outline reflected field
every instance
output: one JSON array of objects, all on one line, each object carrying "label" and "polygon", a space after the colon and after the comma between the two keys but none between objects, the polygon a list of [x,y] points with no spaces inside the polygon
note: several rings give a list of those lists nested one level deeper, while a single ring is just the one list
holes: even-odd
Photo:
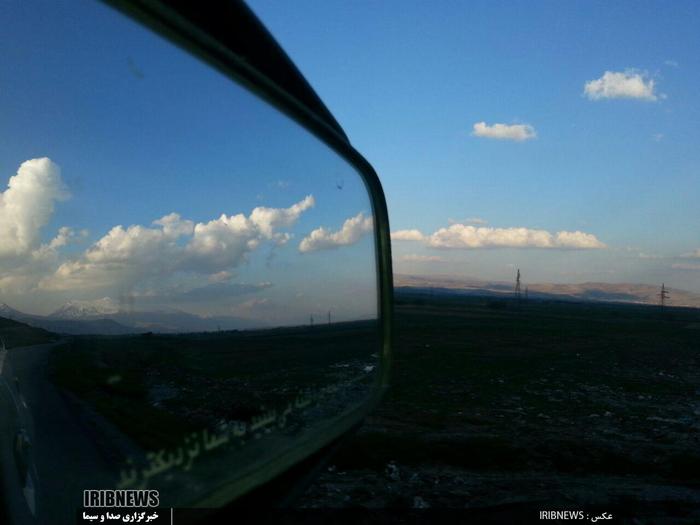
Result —
[{"label": "reflected field", "polygon": [[231,472],[246,470],[260,461],[277,455],[308,433],[318,432],[367,400],[375,381],[380,349],[377,322],[359,321],[311,327],[282,328],[270,330],[169,335],[146,334],[131,336],[91,336],[75,337],[53,349],[49,357],[51,381],[68,395],[74,408],[88,414],[95,434],[94,439],[110,458],[116,484],[125,487],[170,487],[164,494],[166,500],[178,493],[177,486],[190,480],[207,489],[232,477]]}]

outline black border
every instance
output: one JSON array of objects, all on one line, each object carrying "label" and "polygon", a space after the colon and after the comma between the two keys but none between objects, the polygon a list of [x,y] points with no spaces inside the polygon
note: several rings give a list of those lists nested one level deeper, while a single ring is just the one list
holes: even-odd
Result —
[{"label": "black border", "polygon": [[393,286],[390,233],[386,202],[379,178],[369,162],[352,146],[343,130],[289,58],[249,8],[241,0],[193,2],[186,0],[103,0],[108,4],[201,59],[286,114],[318,138],[353,166],[362,177],[370,196],[375,226],[375,243],[378,286],[378,311],[381,328],[383,350],[380,361],[380,374],[370,402],[344,419],[337,430],[323,436],[315,442],[305,444],[308,449],[292,458],[285,456],[279,467],[261,469],[243,491],[238,486],[219,490],[216,495],[195,503],[196,506],[219,506],[267,482],[328,444],[357,425],[380,400],[388,386],[392,343],[393,301]]}]

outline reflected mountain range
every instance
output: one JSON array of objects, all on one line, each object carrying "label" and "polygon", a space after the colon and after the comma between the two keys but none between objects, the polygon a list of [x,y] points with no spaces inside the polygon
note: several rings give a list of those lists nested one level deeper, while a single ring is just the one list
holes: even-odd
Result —
[{"label": "reflected mountain range", "polygon": [[266,327],[264,322],[229,316],[202,316],[174,309],[149,311],[132,311],[128,312],[121,310],[108,298],[92,301],[69,301],[49,315],[26,314],[4,303],[0,304],[0,316],[57,333],[76,335],[94,334],[98,335],[118,335],[148,332],[163,333],[203,332],[262,328]]}]

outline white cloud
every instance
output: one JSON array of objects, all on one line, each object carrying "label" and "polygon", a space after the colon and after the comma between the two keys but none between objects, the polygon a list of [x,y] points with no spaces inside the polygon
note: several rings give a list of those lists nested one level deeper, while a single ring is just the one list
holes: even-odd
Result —
[{"label": "white cloud", "polygon": [[495,139],[506,140],[523,141],[536,138],[536,132],[532,126],[525,124],[512,124],[512,125],[497,123],[490,126],[483,122],[478,122],[473,125],[473,136]]},{"label": "white cloud", "polygon": [[432,263],[439,262],[437,263],[445,262],[445,258],[438,256],[423,255],[413,254],[409,254],[401,256],[400,260],[404,262],[434,262]]},{"label": "white cloud", "polygon": [[301,201],[288,208],[276,208],[258,207],[253,210],[250,216],[250,220],[254,223],[267,238],[271,238],[273,229],[281,227],[288,227],[292,225],[296,222],[303,212],[315,206],[315,200],[312,195],[308,195]]},{"label": "white cloud", "polygon": [[314,230],[299,243],[299,251],[303,253],[316,251],[326,249],[330,249],[353,244],[359,241],[362,236],[372,231],[373,227],[373,221],[371,216],[365,216],[362,212],[357,215],[346,220],[339,231],[334,232],[321,227]]},{"label": "white cloud", "polygon": [[680,257],[689,258],[700,258],[700,248],[697,249],[689,253],[684,254]]},{"label": "white cloud", "polygon": [[566,231],[551,233],[545,230],[536,230],[525,228],[497,228],[481,227],[453,222],[448,228],[442,228],[431,234],[426,236],[416,229],[393,232],[391,236],[393,241],[422,241],[430,247],[447,249],[502,247],[577,249],[594,249],[607,247],[593,235],[579,231],[570,232]]},{"label": "white cloud", "polygon": [[592,234],[576,231],[572,232],[566,231],[551,233],[545,230],[537,230],[520,227],[510,228],[501,228],[479,227],[456,223],[446,228],[442,228],[430,235],[424,236],[417,230],[406,230],[399,232],[402,240],[424,241],[429,247],[445,249],[471,249],[497,247],[526,248],[588,249],[595,249],[606,248],[605,244],[600,241]]},{"label": "white cloud", "polygon": [[496,247],[541,248],[587,249],[606,247],[593,235],[578,231],[572,232],[563,231],[553,234],[545,230],[535,230],[521,227],[517,228],[499,228],[475,227],[470,225],[454,224],[447,228],[442,228],[431,235],[428,240],[428,245],[437,248],[473,248]]},{"label": "white cloud", "polygon": [[655,101],[659,98],[655,92],[655,81],[649,77],[646,73],[633,70],[627,70],[623,72],[606,71],[601,78],[586,82],[584,89],[584,93],[590,100],[596,100],[618,98],[630,98],[649,101]]},{"label": "white cloud", "polygon": [[409,230],[402,230],[396,231],[391,233],[391,241],[422,241],[425,237],[419,230],[415,229]]},{"label": "white cloud", "polygon": [[39,243],[41,229],[47,225],[53,213],[55,202],[69,199],[69,194],[60,176],[60,168],[48,158],[38,158],[25,161],[20,166],[16,175],[10,178],[7,189],[0,194],[0,258],[28,255]]},{"label": "white cloud", "polygon": [[194,223],[190,220],[183,220],[179,214],[175,213],[171,213],[153,222],[153,224],[162,226],[164,236],[171,238],[177,238],[184,235],[191,235],[194,230]]},{"label": "white cloud", "polygon": [[666,60],[665,59],[664,64],[670,67],[677,68],[679,67],[679,62],[678,62],[674,60]]},{"label": "white cloud", "polygon": [[40,245],[39,247],[31,252],[31,258],[36,261],[46,261],[57,258],[59,249],[69,244],[78,242],[88,236],[88,232],[84,230],[76,232],[71,228],[65,226],[60,228],[56,236],[48,243]]},{"label": "white cloud", "polygon": [[177,213],[171,213],[153,222],[154,227],[134,225],[125,228],[121,225],[115,226],[78,258],[61,264],[53,274],[41,280],[40,288],[52,290],[74,290],[109,288],[130,288],[148,279],[165,279],[177,272],[188,272],[199,275],[214,276],[215,281],[243,262],[247,256],[266,240],[277,242],[288,234],[275,231],[280,227],[291,227],[303,212],[314,205],[314,196],[308,196],[301,201],[288,208],[255,208],[247,218],[244,214],[228,216],[224,213],[217,219],[201,223],[183,219]]}]

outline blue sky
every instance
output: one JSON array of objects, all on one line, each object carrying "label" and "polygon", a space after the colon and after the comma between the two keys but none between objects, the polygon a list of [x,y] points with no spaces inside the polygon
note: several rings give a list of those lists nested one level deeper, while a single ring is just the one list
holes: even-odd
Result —
[{"label": "blue sky", "polygon": [[[331,2],[254,2],[250,4],[300,68],[380,176],[388,199],[396,273],[445,274],[510,281],[519,267],[526,282],[625,282],[659,284],[700,292],[700,149],[698,24],[700,9],[695,3],[664,3]],[[28,311],[47,313],[65,301],[132,296],[141,308],[175,307],[203,314],[228,314],[263,319],[272,323],[297,323],[332,310],[342,319],[375,315],[370,209],[363,187],[351,168],[296,126],[212,70],[97,2],[70,2],[6,2],[0,5],[2,64],[0,76],[0,301]]]},{"label": "blue sky", "polygon": [[[250,0],[249,4],[280,42],[346,130],[352,142],[378,170],[387,195],[393,231],[419,229],[424,240],[394,242],[395,270],[409,273],[445,273],[509,280],[518,265],[531,281],[579,282],[592,281],[660,283],[700,292],[700,258],[683,256],[700,253],[700,205],[700,107],[696,90],[700,82],[700,6],[695,2],[346,2]],[[499,244],[512,227],[556,233],[579,231],[593,236],[606,247],[593,249],[545,248],[503,246]],[[475,123],[529,126],[536,137],[519,141],[474,136]],[[453,222],[475,228],[493,228],[507,231],[451,230],[457,241],[440,246],[433,234]],[[464,247],[477,235],[491,239],[482,247]]]},{"label": "blue sky", "polygon": [[3,63],[0,75],[0,302],[31,313],[49,313],[67,300],[92,301],[108,297],[118,308],[133,304],[137,310],[176,308],[204,315],[233,315],[278,324],[306,324],[311,314],[324,319],[330,309],[335,320],[376,316],[376,303],[371,208],[363,183],[350,166],[296,124],[204,64],[103,5],[92,2],[2,3],[0,18],[7,21],[0,35]]}]

